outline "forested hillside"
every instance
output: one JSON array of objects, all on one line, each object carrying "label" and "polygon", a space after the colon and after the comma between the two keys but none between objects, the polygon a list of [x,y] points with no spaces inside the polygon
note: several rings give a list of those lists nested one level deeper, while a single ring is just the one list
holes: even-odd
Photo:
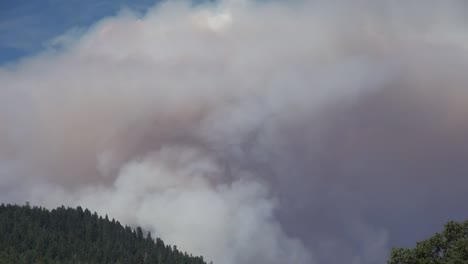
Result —
[{"label": "forested hillside", "polygon": [[144,234],[140,227],[133,229],[127,226],[123,226],[113,219],[109,220],[107,216],[102,217],[85,209],[60,207],[50,211],[44,208],[38,207],[11,205],[1,204],[0,209],[0,263],[146,263],[169,264],[206,264],[202,257],[194,257],[178,250],[176,246],[165,245],[160,238],[153,239],[150,233]]}]

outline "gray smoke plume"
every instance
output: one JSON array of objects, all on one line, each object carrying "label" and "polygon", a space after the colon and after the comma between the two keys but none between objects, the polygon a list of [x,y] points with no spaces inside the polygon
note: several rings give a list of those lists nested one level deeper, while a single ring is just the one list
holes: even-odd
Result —
[{"label": "gray smoke plume", "polygon": [[408,246],[438,230],[446,220],[468,218],[468,162],[468,39],[465,1],[272,1],[258,2],[246,0],[192,6],[186,2],[167,2],[154,7],[143,18],[128,12],[101,21],[86,33],[61,36],[52,41],[60,50],[50,49],[36,56],[0,69],[0,199],[4,202],[26,202],[52,207],[60,205],[80,205],[116,218],[126,224],[139,225],[183,249],[219,264],[349,263],[356,264],[384,263],[392,246]]}]

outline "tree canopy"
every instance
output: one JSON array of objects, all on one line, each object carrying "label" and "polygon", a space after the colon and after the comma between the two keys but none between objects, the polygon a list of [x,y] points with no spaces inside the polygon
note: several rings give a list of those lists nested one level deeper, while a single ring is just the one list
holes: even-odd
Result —
[{"label": "tree canopy", "polygon": [[442,232],[438,233],[427,239],[416,243],[416,247],[408,249],[409,248],[393,248],[388,264],[468,264],[468,221],[460,222],[451,221],[446,224]]},{"label": "tree canopy", "polygon": [[59,207],[50,211],[44,208],[37,207],[1,204],[0,209],[0,263],[63,263],[67,264],[78,263],[144,263],[167,264],[206,264],[202,257],[195,257],[179,250],[176,246],[167,245],[159,238],[153,239],[149,232],[145,235],[141,227],[133,229],[128,226],[122,226],[118,221],[99,216],[95,213],[91,213],[88,209]]}]

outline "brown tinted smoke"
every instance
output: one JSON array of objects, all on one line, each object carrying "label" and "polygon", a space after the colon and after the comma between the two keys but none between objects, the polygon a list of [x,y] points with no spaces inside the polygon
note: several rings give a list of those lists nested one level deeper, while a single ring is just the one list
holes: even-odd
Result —
[{"label": "brown tinted smoke", "polygon": [[295,1],[279,2],[227,1],[216,4],[193,7],[184,2],[169,2],[157,6],[141,18],[127,12],[100,22],[78,39],[65,35],[52,41],[56,45],[66,38],[60,51],[51,50],[0,70],[0,199],[5,202],[26,202],[52,207],[59,205],[81,205],[118,219],[127,224],[139,225],[183,249],[220,264],[348,263],[359,264],[384,263],[392,246],[408,246],[438,230],[446,220],[468,218],[468,176],[468,62],[467,5],[462,1]]}]

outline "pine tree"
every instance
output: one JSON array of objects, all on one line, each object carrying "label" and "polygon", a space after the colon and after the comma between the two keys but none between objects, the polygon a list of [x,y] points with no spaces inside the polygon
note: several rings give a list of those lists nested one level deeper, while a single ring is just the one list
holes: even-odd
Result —
[{"label": "pine tree", "polygon": [[123,226],[112,218],[110,222],[108,216],[100,217],[95,213],[91,213],[88,209],[59,207],[50,211],[43,208],[29,205],[21,206],[0,204],[0,263],[66,263],[74,264],[81,263],[143,263],[172,264],[206,264],[201,257],[194,257],[178,250],[176,246],[167,245],[159,238],[153,239],[149,232],[144,236],[141,226],[134,229],[128,226]]}]

